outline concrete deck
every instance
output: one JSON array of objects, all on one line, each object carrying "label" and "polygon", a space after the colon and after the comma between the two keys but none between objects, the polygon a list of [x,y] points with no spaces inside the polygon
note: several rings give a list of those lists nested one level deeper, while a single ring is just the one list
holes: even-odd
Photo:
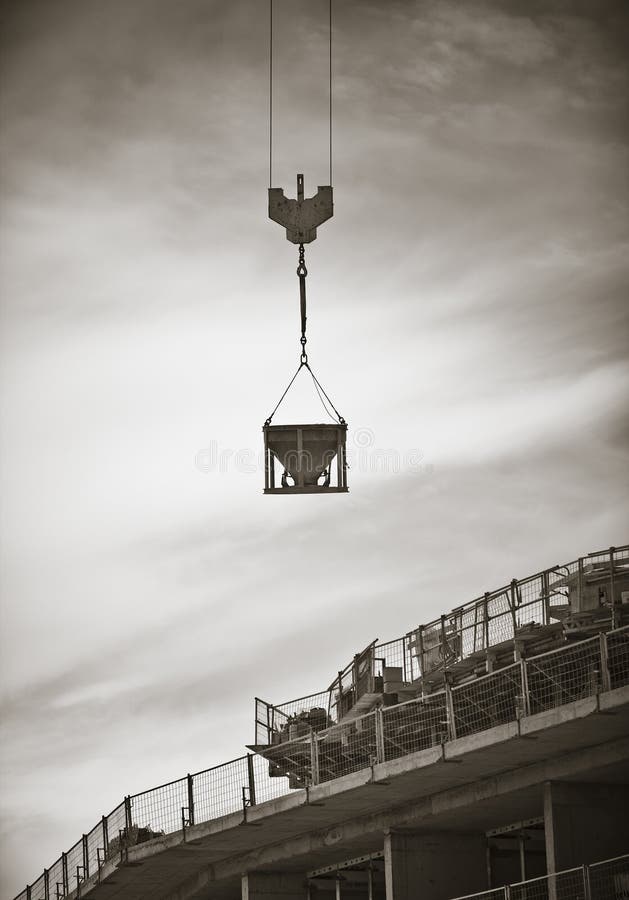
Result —
[{"label": "concrete deck", "polygon": [[442,748],[431,748],[317,786],[249,808],[246,825],[241,812],[186,829],[185,842],[180,831],[128,849],[128,862],[108,861],[101,870],[99,884],[96,874],[81,885],[80,896],[100,900],[241,900],[241,874],[254,871],[304,872],[382,849],[385,834],[391,830],[480,831],[543,814],[543,784],[550,781],[586,781],[590,783],[629,784],[629,690],[628,686],[445,744]]}]

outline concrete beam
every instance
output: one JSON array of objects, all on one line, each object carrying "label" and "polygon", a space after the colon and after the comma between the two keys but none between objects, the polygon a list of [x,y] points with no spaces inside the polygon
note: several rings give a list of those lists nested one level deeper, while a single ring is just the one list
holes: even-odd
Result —
[{"label": "concrete beam", "polygon": [[[377,849],[382,835],[390,829],[403,828],[417,828],[419,822],[426,823],[427,828],[440,828],[440,817],[461,817],[465,809],[475,809],[484,802],[505,800],[505,822],[509,822],[510,808],[509,794],[539,785],[539,810],[534,814],[543,815],[541,787],[545,781],[581,775],[586,771],[629,759],[629,739],[622,739],[613,743],[576,751],[555,759],[537,763],[437,793],[431,796],[400,806],[346,821],[331,828],[315,830],[243,855],[216,862],[213,867],[214,877],[218,880],[233,874],[235,867],[241,871],[271,865],[326,850],[343,852],[343,847],[355,845],[356,841],[371,835],[374,845],[371,849]],[[386,791],[383,787],[374,790]],[[384,792],[382,800],[387,800]]]},{"label": "concrete beam", "polygon": [[263,872],[250,872],[242,876],[242,900],[306,900],[308,893],[307,882],[304,876],[291,873]]},{"label": "concrete beam", "polygon": [[384,844],[385,862],[386,900],[443,900],[466,893],[482,891],[487,888],[486,843],[483,834],[427,833],[391,832],[386,835]]},{"label": "concrete beam", "polygon": [[629,806],[629,785],[584,784],[549,782],[544,784],[544,811],[547,865],[549,873],[624,854],[629,851],[629,830],[627,826],[627,810]]}]

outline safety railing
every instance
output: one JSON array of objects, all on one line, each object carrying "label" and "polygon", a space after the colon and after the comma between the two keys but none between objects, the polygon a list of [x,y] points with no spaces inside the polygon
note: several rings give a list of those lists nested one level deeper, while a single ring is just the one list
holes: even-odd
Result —
[{"label": "safety railing", "polygon": [[[326,691],[276,705],[256,698],[256,743],[260,745],[296,739],[300,727],[305,731],[310,727],[317,731],[329,724],[341,722],[360,697],[372,690],[386,691],[385,670],[398,672],[400,684],[409,686],[420,679],[447,678],[447,672],[461,666],[466,660],[473,664],[475,657],[484,657],[488,650],[501,650],[514,660],[518,638],[524,639],[540,626],[560,624],[555,615],[558,607],[567,608],[572,596],[584,597],[587,591],[596,591],[596,600],[611,629],[622,624],[622,589],[627,590],[629,585],[629,544],[594,553],[560,566],[555,566],[523,579],[515,579],[508,584],[458,607],[453,611],[394,640],[384,643],[375,642],[345,667]],[[317,723],[308,721],[311,712],[318,717]],[[544,683],[540,672],[539,683]]]},{"label": "safety railing", "polygon": [[629,896],[629,854],[612,859],[570,869],[553,874],[539,877],[478,893],[470,894],[455,898],[455,900],[626,900]]},{"label": "safety railing", "polygon": [[135,795],[129,795],[26,888],[15,900],[61,900],[82,886],[88,877],[99,877],[104,861],[127,858],[129,848],[158,836],[180,831],[185,839],[189,827],[240,811],[244,823],[251,806],[403,756],[540,712],[629,684],[629,625],[589,639],[525,659],[453,688],[446,682],[443,690],[399,704],[387,706],[342,723],[333,722],[322,729],[310,724],[306,735],[297,727],[291,738],[263,748],[264,756],[250,754]]},{"label": "safety railing", "polygon": [[125,861],[129,848],[166,834],[182,832],[184,837],[187,829],[197,823],[210,821],[232,813],[242,812],[242,821],[246,822],[248,809],[257,804],[289,793],[291,789],[285,778],[275,780],[269,770],[269,763],[261,757],[248,754],[239,758],[125,798],[109,815],[104,817],[71,848],[60,856],[36,881],[19,894],[16,900],[62,900],[74,891],[80,897],[81,887],[88,878],[95,875],[99,877],[104,863],[110,860]]},{"label": "safety railing", "polygon": [[335,779],[367,767],[461,738],[581,699],[595,696],[613,687],[619,687],[629,683],[629,625],[621,629],[526,659],[463,685],[452,687],[446,683],[444,690],[389,707],[383,707],[352,719],[292,740],[266,746],[259,751],[269,760],[270,774],[287,777],[291,787],[303,787]]}]

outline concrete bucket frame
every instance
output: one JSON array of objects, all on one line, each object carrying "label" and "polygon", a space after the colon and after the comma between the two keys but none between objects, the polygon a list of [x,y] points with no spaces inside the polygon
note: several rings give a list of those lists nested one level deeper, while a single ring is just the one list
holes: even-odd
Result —
[{"label": "concrete bucket frame", "polygon": [[[263,426],[265,454],[265,494],[310,493],[335,493],[348,491],[346,471],[346,441],[347,427],[346,423],[267,425]],[[276,483],[276,461],[283,469],[279,487]]]}]

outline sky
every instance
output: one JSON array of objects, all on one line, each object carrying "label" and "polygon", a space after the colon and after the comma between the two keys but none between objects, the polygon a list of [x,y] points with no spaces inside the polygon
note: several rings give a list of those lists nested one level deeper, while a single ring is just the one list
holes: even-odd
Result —
[{"label": "sky", "polygon": [[[263,0],[56,0],[15,0],[3,3],[0,94],[1,226],[0,542],[2,721],[0,860],[2,897],[15,895],[126,795],[233,758],[253,740],[253,697],[280,702],[325,688],[352,655],[376,637],[386,640],[508,581],[628,539],[627,60],[623,52],[629,19],[623,2],[388,0],[334,0],[333,175],[335,214],[307,249],[309,359],[349,427],[348,495],[270,497],[262,495],[261,427],[298,364],[297,250],[268,218],[268,4]],[[274,185],[294,197],[296,173],[304,173],[307,197],[328,180],[327,0],[275,0]],[[305,378],[298,381],[274,421],[320,421],[324,415]]]}]

